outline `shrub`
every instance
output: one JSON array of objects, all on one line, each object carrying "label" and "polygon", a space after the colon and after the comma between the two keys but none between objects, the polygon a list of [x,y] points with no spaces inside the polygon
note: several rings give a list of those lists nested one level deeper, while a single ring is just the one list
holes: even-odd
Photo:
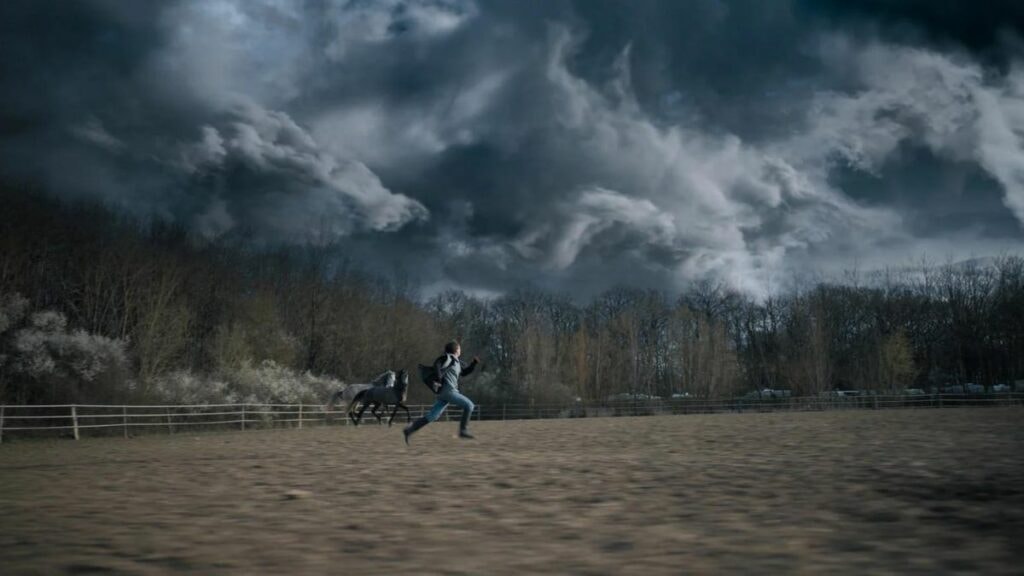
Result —
[{"label": "shrub", "polygon": [[228,383],[224,381],[200,376],[186,371],[177,371],[155,376],[150,382],[149,392],[155,401],[171,404],[213,404],[230,403],[234,401]]},{"label": "shrub", "polygon": [[343,386],[342,382],[326,377],[316,376],[309,372],[299,372],[278,364],[271,360],[265,360],[257,366],[245,363],[234,371],[224,376],[231,382],[233,393],[242,398],[250,398],[259,403],[280,403],[284,404],[307,403],[321,403],[334,390]]},{"label": "shrub", "polygon": [[[26,325],[13,331],[5,341],[4,367],[13,377],[23,380],[17,392],[18,398],[53,402],[74,401],[98,401],[118,395],[127,371],[128,362],[124,341],[113,339],[79,330],[67,332],[67,319],[59,312],[43,311],[31,314]],[[24,305],[20,302],[15,302],[13,306],[4,306],[4,321],[9,326],[18,319],[18,314],[9,314]]]},{"label": "shrub", "polygon": [[307,372],[301,373],[266,359],[256,367],[246,362],[234,370],[223,370],[215,377],[180,371],[157,376],[152,380],[149,391],[156,401],[177,404],[216,404],[220,403],[273,404],[323,403],[329,394],[345,384],[332,378],[317,376]]}]

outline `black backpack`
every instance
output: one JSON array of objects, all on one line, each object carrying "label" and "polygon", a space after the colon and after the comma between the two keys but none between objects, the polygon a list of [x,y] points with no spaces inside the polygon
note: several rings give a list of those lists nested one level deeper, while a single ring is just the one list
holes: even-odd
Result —
[{"label": "black backpack", "polygon": [[438,377],[437,372],[433,366],[427,366],[420,364],[418,366],[421,379],[426,386],[435,394],[439,394],[441,387],[441,383]]}]

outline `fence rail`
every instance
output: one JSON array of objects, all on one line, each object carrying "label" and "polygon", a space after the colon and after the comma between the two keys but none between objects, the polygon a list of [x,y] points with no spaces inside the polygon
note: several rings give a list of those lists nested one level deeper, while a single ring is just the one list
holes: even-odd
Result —
[{"label": "fence rail", "polygon": [[[79,439],[85,430],[108,434],[120,432],[127,438],[130,430],[151,429],[173,433],[177,430],[218,429],[237,427],[241,430],[257,428],[288,427],[302,428],[307,425],[351,425],[344,410],[329,410],[319,404],[245,404],[121,405],[70,404],[66,405],[0,405],[0,442],[12,432],[29,435],[58,434]],[[938,408],[965,406],[1024,406],[1024,393],[990,394],[873,395],[842,397],[807,397],[711,399],[635,400],[561,404],[533,404],[511,403],[476,407],[474,418],[480,420],[518,420],[527,419],[749,412],[840,410],[847,409]],[[429,404],[409,405],[411,418],[417,418],[431,409]],[[451,407],[446,413],[447,420],[457,419],[462,412]],[[376,424],[374,417],[367,412],[363,417],[363,423]],[[394,416],[404,422],[403,411]]]}]

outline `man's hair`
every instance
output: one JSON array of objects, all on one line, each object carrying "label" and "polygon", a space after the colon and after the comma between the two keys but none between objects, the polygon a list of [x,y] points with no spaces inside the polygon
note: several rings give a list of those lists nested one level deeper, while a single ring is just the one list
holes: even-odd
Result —
[{"label": "man's hair", "polygon": [[448,342],[445,346],[445,352],[448,354],[454,354],[457,349],[461,348],[460,343],[455,340]]}]

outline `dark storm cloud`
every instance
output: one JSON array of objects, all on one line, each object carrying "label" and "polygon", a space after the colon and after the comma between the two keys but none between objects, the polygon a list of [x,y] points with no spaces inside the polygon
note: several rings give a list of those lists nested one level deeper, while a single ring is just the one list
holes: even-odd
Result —
[{"label": "dark storm cloud", "polygon": [[55,194],[99,196],[143,213],[176,218],[211,238],[244,229],[269,242],[338,241],[349,254],[382,272],[403,271],[431,291],[457,286],[486,296],[524,285],[589,295],[621,282],[673,290],[696,278],[715,276],[751,293],[765,293],[787,274],[815,268],[903,263],[923,252],[985,254],[1019,245],[1024,211],[1024,73],[1016,5],[996,3],[986,16],[969,17],[959,3],[932,10],[925,3],[834,3],[697,0],[690,2],[479,2],[471,0],[188,1],[156,4],[94,1],[71,3],[9,2],[0,6],[4,49],[0,55],[1,171],[6,178],[40,182]]},{"label": "dark storm cloud", "polygon": [[363,229],[386,231],[427,216],[424,207],[414,200],[386,189],[377,175],[357,161],[328,153],[280,106],[299,93],[295,86],[303,71],[302,15],[271,3],[247,3],[244,9],[228,3],[205,2],[161,3],[142,15],[137,4],[90,2],[71,4],[5,4],[5,39],[17,49],[4,55],[4,100],[17,128],[4,142],[5,172],[10,178],[40,181],[58,193],[98,196],[145,214],[154,213],[183,220],[202,233],[217,235],[243,225],[271,241],[302,241],[330,239]]},{"label": "dark storm cloud", "polygon": [[990,0],[983,2],[936,2],[932,0],[803,0],[800,5],[807,13],[817,16],[834,26],[868,26],[894,40],[933,44],[943,47],[956,47],[969,50],[990,61],[1005,65],[1010,63],[1007,44],[1018,42],[1024,32],[1024,4],[1015,0]]}]

